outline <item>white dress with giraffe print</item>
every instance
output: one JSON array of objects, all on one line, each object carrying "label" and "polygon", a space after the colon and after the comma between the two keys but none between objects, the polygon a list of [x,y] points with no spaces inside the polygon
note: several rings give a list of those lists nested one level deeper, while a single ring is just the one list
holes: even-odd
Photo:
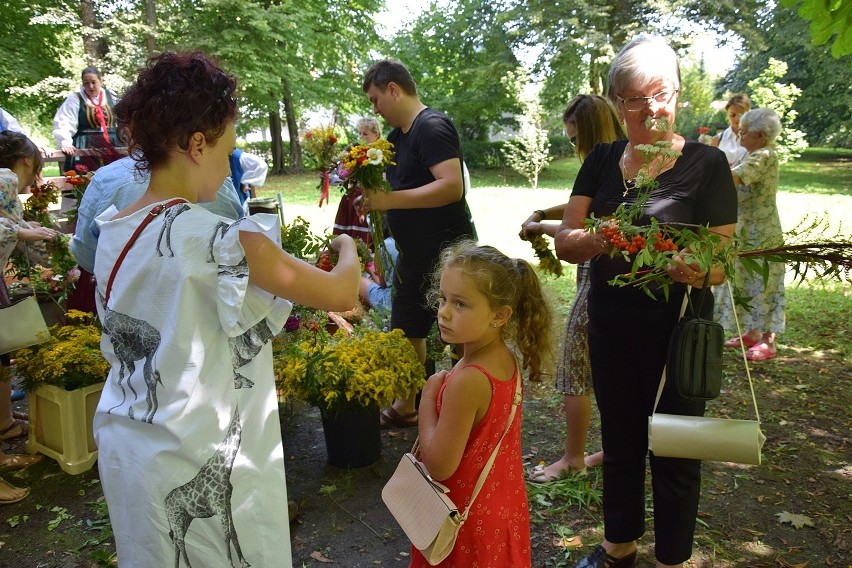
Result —
[{"label": "white dress with giraffe print", "polygon": [[98,216],[100,231],[95,265],[99,315],[104,327],[101,349],[112,367],[94,419],[100,477],[106,497],[121,567],[175,567],[291,566],[291,555],[283,451],[273,377],[270,338],[282,329],[292,304],[248,284],[248,269],[238,235],[240,231],[262,232],[278,243],[281,235],[275,215],[257,215],[232,223],[197,206],[180,202],[155,218],[143,231],[118,270],[107,308],[102,304],[107,282],[120,252],[151,207],[114,221],[115,207]]}]

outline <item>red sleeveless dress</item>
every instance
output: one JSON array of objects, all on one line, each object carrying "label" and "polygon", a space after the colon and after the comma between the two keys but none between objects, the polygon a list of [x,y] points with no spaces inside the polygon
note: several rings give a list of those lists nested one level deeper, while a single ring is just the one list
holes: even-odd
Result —
[{"label": "red sleeveless dress", "polygon": [[[466,522],[461,528],[453,551],[439,566],[447,568],[479,568],[502,567],[523,568],[531,566],[529,511],[521,453],[521,407],[514,415],[513,423],[501,445],[493,466],[473,505]],[[449,495],[461,513],[466,508],[480,474],[503,433],[510,411],[516,385],[518,368],[511,380],[499,381],[479,365],[469,365],[484,373],[492,385],[492,399],[484,418],[471,431],[459,466],[452,476],[441,482],[450,489]],[[410,566],[428,568],[429,564],[418,550],[412,546],[412,560]],[[440,390],[437,401],[437,410],[440,415],[444,390],[452,377],[452,371]]]}]

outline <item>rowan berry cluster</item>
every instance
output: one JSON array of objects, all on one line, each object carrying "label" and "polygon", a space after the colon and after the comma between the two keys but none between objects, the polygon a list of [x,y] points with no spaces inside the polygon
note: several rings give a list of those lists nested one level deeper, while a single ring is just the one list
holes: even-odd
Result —
[{"label": "rowan berry cluster", "polygon": [[[641,250],[646,248],[648,242],[645,236],[641,234],[636,234],[629,238],[629,235],[625,235],[616,224],[604,224],[599,230],[607,239],[610,244],[617,250],[625,251],[629,254],[636,254]],[[651,235],[653,249],[658,252],[674,252],[678,251],[678,247],[672,239],[664,238],[662,232],[657,232]]]},{"label": "rowan berry cluster", "polygon": [[325,251],[319,254],[319,260],[316,264],[317,267],[325,271],[330,272],[334,267],[330,254]]}]

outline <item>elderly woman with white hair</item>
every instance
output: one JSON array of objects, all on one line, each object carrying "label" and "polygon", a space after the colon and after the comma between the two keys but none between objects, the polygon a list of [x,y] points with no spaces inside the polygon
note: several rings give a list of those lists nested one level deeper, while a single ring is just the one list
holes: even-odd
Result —
[{"label": "elderly woman with white hair", "polygon": [[[779,178],[779,164],[774,142],[782,129],[777,113],[770,108],[757,108],[744,113],[740,121],[740,144],[749,152],[742,161],[732,167],[733,178],[737,185],[738,203],[738,219],[736,231],[742,240],[742,246],[751,249],[776,246],[784,242],[776,200]],[[750,311],[738,307],[737,314],[742,325],[747,331],[741,336],[732,338],[725,344],[732,348],[740,348],[740,341],[748,348],[746,356],[751,361],[762,361],[774,358],[777,353],[775,337],[785,329],[784,263],[769,263],[768,278],[748,272],[739,261],[735,266],[735,284],[745,296],[749,297]],[[731,303],[724,294],[717,294],[721,324],[728,330],[736,330]]]},{"label": "elderly woman with white hair", "polygon": [[[601,421],[604,487],[603,491],[604,539],[576,568],[630,568],[636,563],[637,541],[645,532],[645,480],[647,463],[650,458],[654,507],[656,566],[680,566],[691,557],[700,490],[700,461],[656,456],[648,451],[648,423],[666,359],[667,346],[689,284],[695,289],[705,285],[706,271],[679,259],[667,272],[672,282],[667,300],[659,290],[655,301],[637,287],[615,287],[607,282],[631,268],[620,255],[610,256],[611,245],[600,232],[585,230],[584,220],[592,214],[598,219],[612,214],[623,203],[635,203],[640,192],[635,179],[641,168],[656,180],[637,225],[645,225],[654,217],[663,225],[702,225],[723,236],[731,237],[736,221],[736,193],[726,157],[719,149],[683,138],[674,132],[681,83],[677,59],[673,50],[660,38],[642,35],[629,42],[616,57],[610,69],[608,94],[625,126],[628,139],[596,145],[582,164],[555,240],[558,258],[575,263],[591,260],[588,334],[592,378]],[[704,403],[682,399],[668,382],[656,410],[664,413],[699,416],[704,414]],[[636,146],[665,142],[681,154],[673,161],[645,157]],[[720,284],[725,279],[722,267],[714,266],[709,269],[709,285]]]}]

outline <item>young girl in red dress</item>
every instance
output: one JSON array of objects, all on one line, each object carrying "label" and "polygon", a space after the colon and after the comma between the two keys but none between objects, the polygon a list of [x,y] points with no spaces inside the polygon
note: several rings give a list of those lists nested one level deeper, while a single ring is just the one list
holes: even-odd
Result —
[{"label": "young girl in red dress", "polygon": [[[526,261],[509,258],[494,248],[464,241],[445,250],[435,277],[434,295],[438,298],[438,323],[443,341],[463,347],[463,356],[451,372],[442,371],[432,376],[423,388],[419,412],[419,457],[432,477],[450,488],[449,495],[461,512],[466,509],[479,476],[504,432],[511,410],[521,364],[533,372],[539,371],[545,358],[552,356],[551,310],[544,298],[536,273]],[[527,567],[531,566],[529,512],[521,454],[521,412],[519,405],[500,447],[496,459],[460,531],[453,552],[438,566],[447,567],[494,566]],[[412,546],[412,567],[430,566],[418,550]],[[518,362],[512,348],[516,349],[523,363]]]}]

